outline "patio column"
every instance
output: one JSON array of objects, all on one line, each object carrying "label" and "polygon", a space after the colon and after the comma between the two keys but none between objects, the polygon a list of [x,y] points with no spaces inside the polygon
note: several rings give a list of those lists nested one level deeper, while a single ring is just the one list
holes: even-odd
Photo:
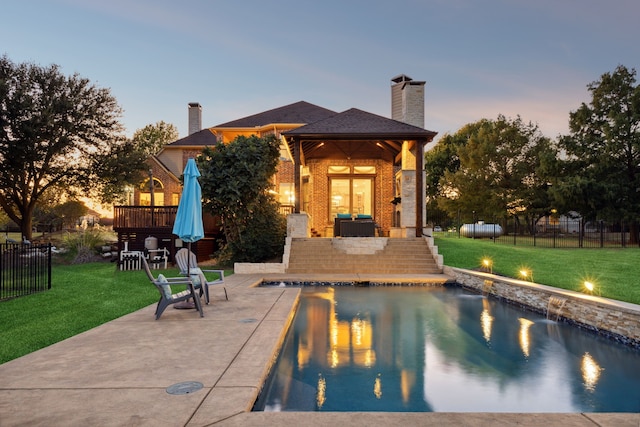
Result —
[{"label": "patio column", "polygon": [[416,237],[422,237],[423,229],[423,211],[425,208],[425,198],[423,181],[424,179],[423,175],[424,165],[424,151],[425,141],[419,138],[416,142],[416,158],[415,177],[416,199],[416,229],[415,231]]},{"label": "patio column", "polygon": [[301,190],[302,186],[301,177],[301,153],[302,145],[300,140],[294,137],[293,151],[294,173],[294,213],[301,213]]}]

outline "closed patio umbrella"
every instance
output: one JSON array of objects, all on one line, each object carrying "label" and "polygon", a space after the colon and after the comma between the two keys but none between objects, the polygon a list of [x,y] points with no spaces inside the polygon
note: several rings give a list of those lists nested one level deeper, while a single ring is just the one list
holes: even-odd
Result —
[{"label": "closed patio umbrella", "polygon": [[[189,251],[191,251],[191,243],[199,240],[204,237],[204,231],[202,215],[201,188],[197,178],[201,175],[193,158],[189,158],[184,170],[183,189],[175,219],[173,230],[173,234],[177,235],[182,241],[187,242]],[[195,301],[197,307],[202,313],[199,301]],[[187,265],[187,274],[191,272],[189,264]]]}]

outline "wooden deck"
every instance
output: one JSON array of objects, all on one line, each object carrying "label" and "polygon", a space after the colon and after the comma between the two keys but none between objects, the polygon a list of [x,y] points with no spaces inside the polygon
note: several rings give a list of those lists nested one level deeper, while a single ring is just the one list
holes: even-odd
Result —
[{"label": "wooden deck", "polygon": [[[127,242],[128,250],[133,251],[143,251],[145,247],[145,239],[149,237],[156,237],[158,241],[158,248],[167,248],[169,252],[169,261],[173,262],[174,253],[181,247],[175,245],[178,238],[172,233],[178,206],[115,206],[113,228],[118,236],[118,251],[124,250],[124,242]],[[208,214],[203,214],[205,237],[199,241],[192,244],[192,249],[196,254],[199,261],[209,260],[211,255],[218,249],[216,241],[220,235],[220,229],[215,218]]]}]

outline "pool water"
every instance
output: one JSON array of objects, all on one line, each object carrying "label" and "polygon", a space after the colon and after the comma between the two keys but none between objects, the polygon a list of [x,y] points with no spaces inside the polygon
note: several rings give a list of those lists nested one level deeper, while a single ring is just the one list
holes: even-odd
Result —
[{"label": "pool water", "polygon": [[543,316],[493,299],[470,293],[458,287],[303,287],[300,304],[271,376],[253,410],[276,411],[518,412],[640,412],[640,351],[566,324],[548,320]]}]

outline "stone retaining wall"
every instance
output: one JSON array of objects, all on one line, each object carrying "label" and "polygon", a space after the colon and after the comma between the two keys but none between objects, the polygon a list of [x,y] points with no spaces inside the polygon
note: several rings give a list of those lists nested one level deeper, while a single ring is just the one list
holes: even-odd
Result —
[{"label": "stone retaining wall", "polygon": [[640,306],[632,304],[580,293],[481,272],[466,270],[444,266],[444,273],[463,286],[485,293],[537,312],[545,314],[549,317],[565,321],[610,337],[616,340],[635,347],[640,348]]}]

